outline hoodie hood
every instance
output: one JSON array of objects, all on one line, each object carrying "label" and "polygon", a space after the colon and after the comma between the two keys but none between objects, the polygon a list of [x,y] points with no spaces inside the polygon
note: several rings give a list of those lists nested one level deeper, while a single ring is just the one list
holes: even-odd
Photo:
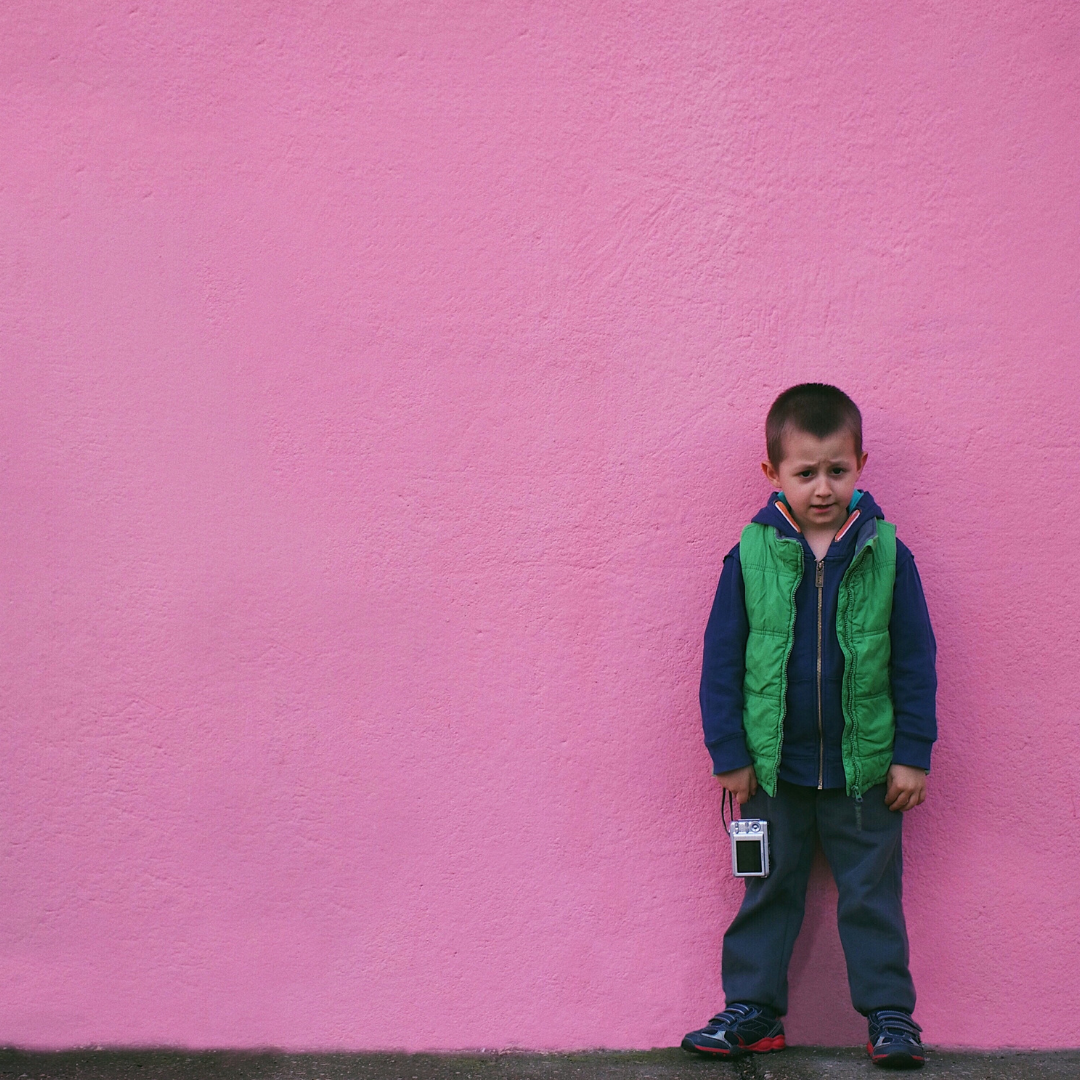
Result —
[{"label": "hoodie hood", "polygon": [[[797,538],[801,538],[801,531],[789,509],[782,492],[776,492],[771,495],[768,502],[751,520],[756,523],[775,527],[782,535]],[[857,532],[862,532],[861,526],[876,519],[884,519],[884,514],[870,493],[857,488],[849,505],[849,517],[836,535],[836,542],[840,541],[853,529]]]}]

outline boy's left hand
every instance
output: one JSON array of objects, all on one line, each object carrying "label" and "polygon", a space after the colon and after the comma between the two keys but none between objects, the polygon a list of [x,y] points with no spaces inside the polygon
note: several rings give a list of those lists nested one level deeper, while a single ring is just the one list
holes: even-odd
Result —
[{"label": "boy's left hand", "polygon": [[909,810],[925,801],[927,779],[925,771],[919,768],[896,764],[889,767],[887,778],[887,789],[884,800],[891,811],[904,811]]}]

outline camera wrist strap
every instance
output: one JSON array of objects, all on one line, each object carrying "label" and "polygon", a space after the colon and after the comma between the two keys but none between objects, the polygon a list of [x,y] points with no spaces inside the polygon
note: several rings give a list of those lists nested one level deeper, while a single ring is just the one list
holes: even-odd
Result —
[{"label": "camera wrist strap", "polygon": [[731,822],[735,821],[735,803],[733,794],[728,789],[724,788],[722,792],[721,807],[722,822],[725,828],[725,832],[730,833],[730,824],[726,815],[726,809],[730,806],[730,812]]}]

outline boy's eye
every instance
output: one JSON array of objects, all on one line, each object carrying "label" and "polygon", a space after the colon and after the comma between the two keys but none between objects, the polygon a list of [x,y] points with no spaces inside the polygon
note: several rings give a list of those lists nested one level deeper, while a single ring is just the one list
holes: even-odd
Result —
[{"label": "boy's eye", "polygon": [[802,470],[798,475],[802,478],[808,479],[813,476],[813,470]]}]

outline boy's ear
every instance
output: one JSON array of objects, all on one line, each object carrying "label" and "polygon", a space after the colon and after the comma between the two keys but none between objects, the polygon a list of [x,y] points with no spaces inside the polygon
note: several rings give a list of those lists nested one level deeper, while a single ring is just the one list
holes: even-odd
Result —
[{"label": "boy's ear", "polygon": [[868,457],[868,452],[863,451],[858,464],[857,477],[860,475],[864,468]]},{"label": "boy's ear", "polygon": [[779,490],[782,486],[778,473],[770,461],[766,460],[761,463],[763,472],[771,485]]}]

